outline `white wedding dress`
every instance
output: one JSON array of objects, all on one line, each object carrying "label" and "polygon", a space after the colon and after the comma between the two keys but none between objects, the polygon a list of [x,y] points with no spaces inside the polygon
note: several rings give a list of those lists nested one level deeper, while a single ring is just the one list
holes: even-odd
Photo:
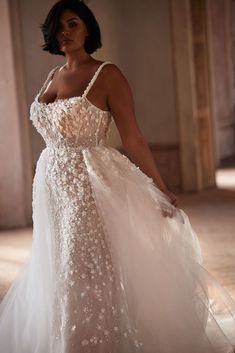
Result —
[{"label": "white wedding dress", "polygon": [[110,112],[101,110],[89,101],[86,95],[107,61],[100,65],[82,96],[62,99],[46,104],[38,100],[52,78],[57,67],[53,69],[31,106],[30,115],[33,124],[45,140],[46,146],[38,159],[33,185],[33,238],[31,255],[5,296],[0,306],[0,353],[233,353],[235,345],[235,303],[229,295],[203,267],[199,242],[186,213],[181,209],[174,207],[148,176],[132,163],[129,159],[107,143],[110,124],[113,119]]}]

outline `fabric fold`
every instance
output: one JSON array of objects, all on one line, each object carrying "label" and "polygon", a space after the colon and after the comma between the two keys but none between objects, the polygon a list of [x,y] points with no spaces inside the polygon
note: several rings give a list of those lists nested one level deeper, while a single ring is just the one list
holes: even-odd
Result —
[{"label": "fabric fold", "polygon": [[[209,273],[203,266],[201,250],[197,236],[191,225],[187,214],[181,209],[176,208],[169,202],[168,197],[157,188],[152,179],[147,176],[125,156],[115,149],[110,147],[95,147],[83,150],[83,155],[98,208],[105,226],[116,265],[117,274],[123,290],[122,294],[136,325],[144,348],[143,353],[167,352],[196,353],[232,353],[235,342],[235,303],[229,295]],[[162,210],[167,212],[167,216],[163,216]]]}]

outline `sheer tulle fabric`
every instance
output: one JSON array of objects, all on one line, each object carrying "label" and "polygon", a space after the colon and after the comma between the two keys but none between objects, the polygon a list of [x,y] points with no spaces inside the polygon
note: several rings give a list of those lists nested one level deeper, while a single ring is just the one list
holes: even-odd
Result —
[{"label": "sheer tulle fabric", "polygon": [[46,166],[45,151],[41,155],[38,161],[33,186],[33,220],[34,224],[33,241],[30,259],[25,263],[16,279],[4,298],[0,306],[0,353],[32,353],[51,352],[50,348],[50,336],[49,336],[52,311],[53,281],[52,277],[53,265],[53,247],[52,243],[53,235],[53,225],[51,221],[50,209],[48,201],[48,195],[45,183],[45,170]]},{"label": "sheer tulle fabric", "polygon": [[[189,353],[212,352],[221,353],[233,352],[235,341],[235,307],[234,302],[228,294],[203,267],[201,252],[198,240],[187,216],[183,210],[176,208],[169,203],[167,197],[153,184],[151,179],[144,174],[125,157],[116,150],[111,148],[107,149],[97,147],[83,152],[92,186],[111,244],[113,256],[117,265],[117,273],[123,289],[123,294],[131,315],[139,331],[139,336],[143,343],[143,352],[174,352]],[[167,213],[167,217],[162,217],[162,209]]]}]

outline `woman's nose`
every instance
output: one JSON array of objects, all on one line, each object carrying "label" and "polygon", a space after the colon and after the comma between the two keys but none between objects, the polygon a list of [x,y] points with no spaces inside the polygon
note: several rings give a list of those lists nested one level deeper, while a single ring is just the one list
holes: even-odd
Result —
[{"label": "woman's nose", "polygon": [[65,37],[69,35],[69,31],[67,30],[65,30],[61,32],[62,37]]}]

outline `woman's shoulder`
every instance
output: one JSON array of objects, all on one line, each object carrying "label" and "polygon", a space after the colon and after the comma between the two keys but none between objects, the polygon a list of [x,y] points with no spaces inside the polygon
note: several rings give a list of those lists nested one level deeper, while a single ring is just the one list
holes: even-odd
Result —
[{"label": "woman's shoulder", "polygon": [[102,62],[108,64],[104,65],[103,70],[106,75],[109,79],[117,80],[121,79],[125,77],[120,67],[116,64],[109,61]]},{"label": "woman's shoulder", "polygon": [[101,65],[105,63],[106,65],[103,66],[107,68],[105,69],[110,72],[115,72],[120,71],[120,70],[117,64],[113,63],[110,61],[104,61],[100,63],[102,64]]},{"label": "woman's shoulder", "polygon": [[[110,61],[106,60],[107,61],[102,61],[96,60],[98,61],[93,62],[91,66],[91,69],[93,66],[93,69],[99,68],[99,66],[104,65],[103,66],[103,69],[104,67],[106,71],[109,71],[109,73],[121,72],[120,68],[115,64]],[[59,72],[65,65],[66,64],[58,65],[54,67],[49,70],[48,75],[49,76],[54,73]]]},{"label": "woman's shoulder", "polygon": [[[91,66],[91,71],[96,71],[99,67],[99,66],[103,65],[102,69],[103,75],[104,76],[110,79],[117,80],[122,78],[125,77],[118,65],[107,60],[105,61],[101,61],[97,60],[97,61],[93,63],[93,69]],[[47,80],[54,78],[56,78],[56,77],[61,70],[62,70],[64,65],[58,65],[50,69],[47,75]]]}]

